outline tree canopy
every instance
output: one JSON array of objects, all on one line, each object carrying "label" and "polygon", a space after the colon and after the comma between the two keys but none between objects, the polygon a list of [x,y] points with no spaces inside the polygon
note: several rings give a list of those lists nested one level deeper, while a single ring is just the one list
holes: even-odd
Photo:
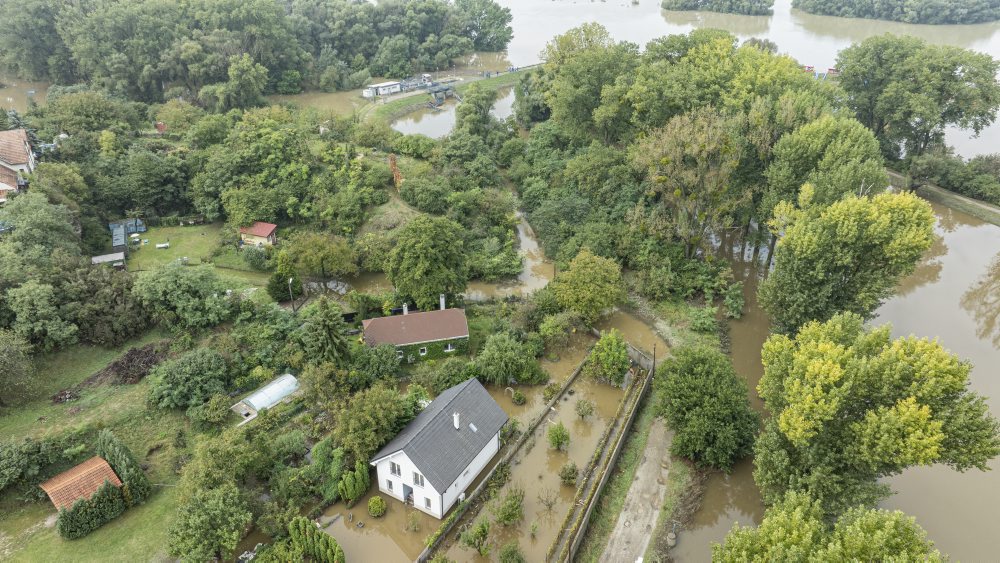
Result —
[{"label": "tree canopy", "polygon": [[595,255],[585,248],[571,261],[568,268],[560,272],[552,282],[553,290],[561,307],[577,313],[588,322],[592,322],[599,318],[605,310],[620,302],[624,297],[620,266],[612,260]]},{"label": "tree canopy", "polygon": [[793,0],[792,6],[805,12],[824,15],[898,21],[916,24],[971,24],[1000,20],[1000,6],[992,2],[977,0],[915,0],[880,2],[873,2],[866,0]]},{"label": "tree canopy", "polygon": [[420,216],[408,223],[400,230],[396,244],[390,254],[387,275],[399,294],[405,298],[410,298],[423,310],[433,309],[438,303],[440,294],[455,295],[464,292],[468,279],[468,272],[462,227],[450,219],[424,216]]},{"label": "tree canopy", "polygon": [[772,15],[773,0],[663,0],[661,4],[664,10],[689,10],[710,11],[751,15]]},{"label": "tree canopy", "polygon": [[825,322],[806,323],[794,338],[773,334],[766,342],[761,355],[765,372],[757,388],[771,416],[755,446],[755,480],[766,502],[775,504],[789,491],[806,492],[820,503],[824,512],[836,515],[855,505],[872,505],[889,493],[889,487],[878,480],[913,466],[943,464],[960,471],[975,468],[986,470],[988,461],[1000,453],[1000,425],[989,412],[984,398],[968,389],[970,365],[961,361],[935,341],[911,337],[892,340],[889,325],[866,331],[861,316],[844,312]]}]

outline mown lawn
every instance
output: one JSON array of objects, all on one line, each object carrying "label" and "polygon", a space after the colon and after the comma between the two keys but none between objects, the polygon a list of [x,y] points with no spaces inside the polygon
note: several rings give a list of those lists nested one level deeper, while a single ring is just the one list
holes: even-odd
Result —
[{"label": "mown lawn", "polygon": [[81,389],[79,399],[64,404],[51,404],[50,396],[59,391],[79,384],[129,349],[165,338],[164,332],[152,331],[115,349],[78,346],[38,359],[39,384],[34,398],[26,403],[0,412],[0,436],[11,439],[57,433],[74,428],[88,426],[111,429],[123,440],[141,462],[148,466],[147,473],[154,484],[154,494],[145,504],[133,508],[87,537],[72,541],[62,540],[53,527],[56,511],[47,500],[28,500],[19,497],[15,487],[0,494],[0,560],[29,561],[140,561],[165,559],[166,533],[176,507],[177,457],[185,454],[187,447],[177,434],[188,429],[182,412],[150,408],[145,401],[150,388],[148,379],[134,385],[104,384]]}]

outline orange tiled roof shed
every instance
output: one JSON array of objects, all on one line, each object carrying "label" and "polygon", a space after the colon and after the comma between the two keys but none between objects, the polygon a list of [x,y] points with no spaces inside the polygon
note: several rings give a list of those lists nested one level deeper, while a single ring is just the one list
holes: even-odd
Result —
[{"label": "orange tiled roof shed", "polygon": [[44,482],[40,486],[47,494],[57,509],[70,508],[78,499],[89,499],[107,481],[120,488],[122,483],[104,458],[96,456]]}]

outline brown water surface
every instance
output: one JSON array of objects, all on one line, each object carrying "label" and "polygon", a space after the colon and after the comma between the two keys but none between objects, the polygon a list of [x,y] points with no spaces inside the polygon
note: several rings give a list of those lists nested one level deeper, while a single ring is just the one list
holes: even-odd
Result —
[{"label": "brown water surface", "polygon": [[[456,99],[449,99],[441,106],[436,108],[426,107],[414,111],[395,121],[391,125],[393,129],[405,134],[421,134],[438,139],[447,136],[455,126],[456,120],[456,110],[458,103]],[[513,114],[514,90],[509,87],[498,90],[498,98],[490,114],[501,120],[505,119]]]},{"label": "brown water surface", "polygon": [[33,99],[37,103],[43,106],[49,83],[23,80],[0,74],[0,109],[14,109],[22,113],[28,109],[29,99]]}]

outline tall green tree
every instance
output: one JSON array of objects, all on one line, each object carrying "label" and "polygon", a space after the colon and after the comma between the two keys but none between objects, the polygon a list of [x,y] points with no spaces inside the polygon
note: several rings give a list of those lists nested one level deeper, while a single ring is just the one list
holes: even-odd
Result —
[{"label": "tall green tree", "polygon": [[[783,204],[775,215],[793,217],[791,225],[786,227],[776,249],[776,264],[772,273],[760,284],[759,297],[761,305],[771,316],[772,322],[779,331],[791,333],[809,320],[825,320],[842,310],[869,317],[884,299],[890,296],[898,281],[912,271],[932,242],[934,218],[930,206],[913,194],[882,194],[869,198],[848,197],[816,213],[811,209],[796,214]],[[808,186],[799,201],[802,207],[809,208],[811,196]]]},{"label": "tall green tree", "polygon": [[485,51],[500,51],[506,49],[513,36],[513,30],[509,23],[513,20],[510,8],[503,7],[491,0],[456,0],[455,5],[464,23],[465,33],[472,41],[476,50]]},{"label": "tall green tree", "polygon": [[888,495],[891,489],[880,480],[914,466],[941,464],[960,471],[976,468],[986,471],[988,462],[1000,452],[1000,423],[990,414],[984,398],[968,389],[970,366],[943,348],[939,343],[913,337],[892,340],[889,325],[866,331],[861,316],[847,313],[834,316],[829,322],[808,322],[794,338],[775,334],[766,341],[761,355],[765,371],[757,389],[771,415],[755,447],[755,479],[766,503],[776,503],[789,491],[805,492],[817,500],[825,513],[836,515],[855,505],[872,505]]},{"label": "tall green tree", "polygon": [[297,332],[297,337],[307,355],[307,363],[317,363],[329,362],[339,367],[346,366],[350,358],[350,341],[347,333],[349,328],[344,320],[339,306],[325,296],[321,296],[315,301],[304,308],[302,312],[303,323]]},{"label": "tall green tree", "polygon": [[589,249],[584,249],[571,261],[567,269],[559,272],[551,284],[559,306],[576,313],[588,323],[593,323],[609,308],[621,302],[625,298],[620,267],[614,260],[594,255]]},{"label": "tall green tree", "polygon": [[585,371],[588,375],[597,379],[608,382],[616,386],[620,386],[624,383],[625,375],[632,364],[628,354],[627,344],[621,332],[614,328],[609,331],[601,331],[601,335],[591,352],[586,364]]},{"label": "tall green tree", "polygon": [[190,330],[214,326],[229,318],[232,311],[224,285],[212,268],[204,266],[200,267],[189,267],[174,262],[154,270],[141,272],[136,280],[133,291],[138,299],[150,312],[154,319],[170,328]]},{"label": "tall green tree", "polygon": [[230,558],[238,543],[252,522],[253,516],[240,492],[234,484],[227,483],[216,488],[196,490],[191,499],[179,509],[169,530],[168,552],[186,562],[205,561]]},{"label": "tall green tree", "polygon": [[31,389],[32,378],[34,371],[30,355],[31,347],[27,340],[12,331],[5,329],[0,329],[0,406],[6,406],[14,403],[26,397]]},{"label": "tall green tree", "polygon": [[339,277],[355,275],[358,271],[354,250],[345,238],[327,233],[309,231],[295,234],[288,239],[283,246],[283,252],[287,252],[291,261],[292,268],[303,275],[323,280],[333,277]]},{"label": "tall green tree", "polygon": [[660,211],[670,225],[671,233],[685,245],[687,257],[693,257],[696,251],[706,244],[708,235],[731,225],[739,209],[749,202],[749,194],[734,187],[733,178],[739,164],[742,147],[737,120],[723,116],[714,108],[706,107],[673,118],[662,128],[652,132],[632,148],[633,160],[637,166],[647,171]]},{"label": "tall green tree", "polygon": [[465,290],[468,279],[468,269],[463,230],[460,225],[446,218],[420,216],[406,224],[400,231],[396,244],[391,252],[386,273],[399,294],[405,298],[412,298],[418,307],[425,310],[434,308],[438,304],[440,294],[457,295]]},{"label": "tall green tree", "polygon": [[13,329],[16,334],[31,343],[36,351],[49,352],[76,342],[78,338],[78,327],[62,317],[58,308],[59,303],[53,286],[34,280],[30,280],[19,287],[9,290],[7,295],[8,305],[15,318]]},{"label": "tall green tree", "polygon": [[757,528],[737,525],[727,534],[724,544],[714,544],[712,560],[722,563],[761,563],[771,561],[876,561],[897,560],[938,562],[947,560],[928,539],[925,531],[910,517],[899,511],[873,510],[861,507],[853,508],[838,519],[833,526],[828,525],[820,506],[805,494],[791,493],[767,510],[763,520]]},{"label": "tall green tree", "polygon": [[997,78],[1000,64],[989,55],[951,46],[931,45],[916,37],[901,37],[887,34],[867,39],[844,50],[838,56],[837,64],[841,73],[839,81],[848,96],[848,103],[863,124],[874,132],[887,156],[898,157],[902,151],[911,156],[921,154],[933,146],[942,143],[946,127],[955,126],[971,130],[977,134],[994,122],[1000,103],[1000,82]]}]

